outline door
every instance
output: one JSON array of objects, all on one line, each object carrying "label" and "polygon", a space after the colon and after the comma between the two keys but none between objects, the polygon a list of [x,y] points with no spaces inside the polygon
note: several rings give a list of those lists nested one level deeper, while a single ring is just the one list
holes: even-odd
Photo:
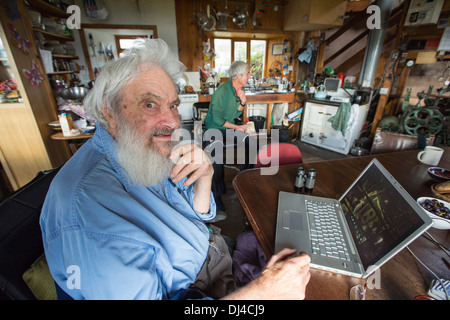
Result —
[{"label": "door", "polygon": [[345,150],[348,143],[348,137],[344,137],[341,131],[336,130],[331,126],[331,122],[328,121],[330,117],[334,116],[337,112],[339,107],[328,105],[324,106],[324,120],[320,139],[323,146],[328,149],[330,148],[336,150]]},{"label": "door", "polygon": [[325,112],[325,106],[316,103],[306,102],[305,107],[305,114],[303,122],[302,133],[301,139],[302,141],[318,145],[322,142],[320,142],[321,135]]}]

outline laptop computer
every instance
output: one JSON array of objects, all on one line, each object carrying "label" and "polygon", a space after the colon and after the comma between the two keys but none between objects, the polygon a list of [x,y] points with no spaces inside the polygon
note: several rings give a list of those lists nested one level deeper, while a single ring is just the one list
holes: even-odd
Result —
[{"label": "laptop computer", "polygon": [[377,159],[373,159],[370,163],[346,191],[339,200],[295,193],[279,192],[278,210],[275,245],[275,253],[284,248],[297,248],[298,252],[306,252],[311,258],[311,267],[362,278],[367,277],[423,233],[432,225],[432,221],[422,209],[381,164]]}]

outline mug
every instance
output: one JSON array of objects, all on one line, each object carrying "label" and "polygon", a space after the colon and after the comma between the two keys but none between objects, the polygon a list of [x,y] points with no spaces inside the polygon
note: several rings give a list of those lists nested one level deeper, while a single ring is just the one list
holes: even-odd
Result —
[{"label": "mug", "polygon": [[419,152],[417,156],[417,159],[423,163],[433,166],[439,165],[438,164],[444,151],[442,148],[440,148],[432,146],[426,146],[424,150],[424,151]]}]

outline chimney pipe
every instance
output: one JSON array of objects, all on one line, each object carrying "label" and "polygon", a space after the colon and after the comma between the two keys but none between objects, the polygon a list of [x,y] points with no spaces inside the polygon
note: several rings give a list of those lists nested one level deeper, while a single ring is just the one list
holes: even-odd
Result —
[{"label": "chimney pipe", "polygon": [[376,2],[376,4],[380,9],[380,28],[375,28],[370,30],[367,43],[365,54],[362,65],[358,82],[362,88],[371,88],[373,85],[378,64],[381,53],[386,32],[388,28],[388,23],[391,13],[393,5],[393,0],[381,0]]}]

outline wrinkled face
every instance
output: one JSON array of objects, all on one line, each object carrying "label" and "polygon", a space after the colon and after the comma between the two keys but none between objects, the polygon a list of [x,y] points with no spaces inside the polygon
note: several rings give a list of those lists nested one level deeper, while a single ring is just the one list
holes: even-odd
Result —
[{"label": "wrinkled face", "polygon": [[237,74],[236,76],[236,80],[238,81],[241,86],[246,86],[248,84],[248,80],[251,78],[251,74],[249,70],[249,68],[248,67],[242,76],[241,74]]},{"label": "wrinkled face", "polygon": [[122,108],[121,112],[122,122],[115,115],[109,114],[105,114],[109,124],[111,134],[115,139],[121,130],[120,125],[125,122],[131,127],[140,135],[147,137],[147,147],[155,149],[162,155],[168,156],[173,145],[172,138],[173,131],[180,127],[180,122],[177,108],[179,104],[179,100],[176,88],[172,80],[166,72],[159,67],[153,67],[145,72],[132,82],[124,87],[122,95]]}]

